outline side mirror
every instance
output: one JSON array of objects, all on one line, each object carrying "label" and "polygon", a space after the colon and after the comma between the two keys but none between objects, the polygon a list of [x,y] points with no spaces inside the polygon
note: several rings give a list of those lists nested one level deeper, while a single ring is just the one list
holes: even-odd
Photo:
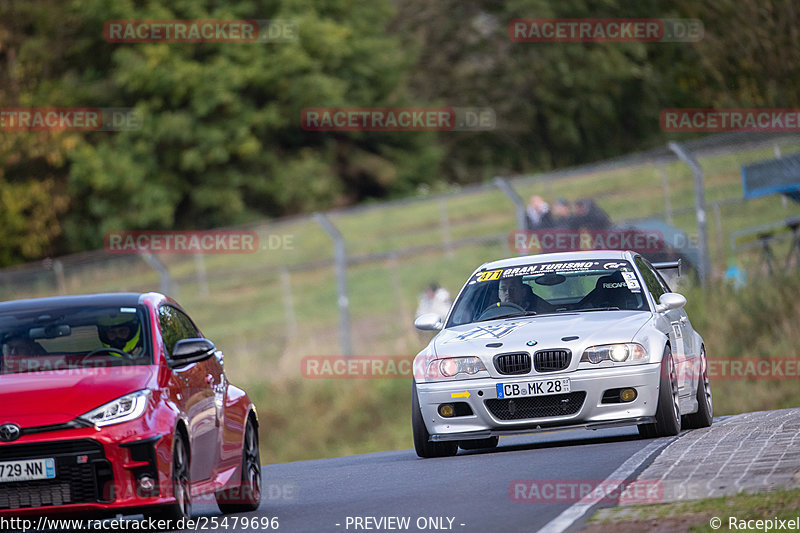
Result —
[{"label": "side mirror", "polygon": [[214,344],[210,340],[203,338],[191,338],[177,341],[174,346],[170,358],[170,366],[174,368],[205,360],[214,354],[216,349]]},{"label": "side mirror", "polygon": [[443,327],[441,317],[435,313],[425,313],[416,318],[413,325],[418,329],[425,331],[440,331]]},{"label": "side mirror", "polygon": [[670,293],[663,293],[659,299],[659,303],[656,307],[656,312],[663,312],[684,307],[687,302],[686,298],[681,294],[668,292]]}]

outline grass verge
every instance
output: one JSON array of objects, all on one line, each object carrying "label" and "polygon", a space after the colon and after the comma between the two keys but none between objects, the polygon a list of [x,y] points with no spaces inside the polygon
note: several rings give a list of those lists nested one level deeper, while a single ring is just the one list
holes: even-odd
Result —
[{"label": "grass verge", "polygon": [[[779,520],[785,521],[783,531],[800,531],[800,489],[780,489],[772,492],[755,494],[743,493],[732,496],[663,504],[638,505],[634,506],[602,509],[590,518],[584,531],[589,533],[618,532],[623,528],[629,531],[686,531],[703,532],[726,531],[756,531],[781,530]],[[758,521],[772,520],[772,526],[768,530],[766,521],[759,525]],[[720,524],[717,528],[712,527],[712,519],[718,519],[713,525]]]}]

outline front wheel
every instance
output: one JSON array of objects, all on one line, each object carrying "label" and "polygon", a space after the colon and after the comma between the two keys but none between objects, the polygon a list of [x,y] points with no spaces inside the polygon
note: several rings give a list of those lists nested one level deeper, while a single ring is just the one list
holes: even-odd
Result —
[{"label": "front wheel", "polygon": [[684,427],[690,429],[696,429],[708,427],[712,426],[713,416],[713,405],[705,351],[704,346],[701,350],[701,370],[698,376],[698,384],[696,396],[698,404],[698,411],[684,417]]},{"label": "front wheel", "polygon": [[172,480],[172,493],[175,499],[174,503],[153,510],[147,515],[155,519],[166,520],[176,522],[181,519],[190,519],[192,514],[190,470],[190,458],[188,446],[182,433],[179,431],[175,433],[173,445]]},{"label": "front wheel", "polygon": [[430,458],[451,456],[456,455],[458,448],[458,441],[434,442],[429,441],[430,435],[428,432],[423,419],[417,393],[416,382],[412,380],[412,427],[415,450],[418,456],[422,458]]},{"label": "front wheel", "polygon": [[667,345],[664,350],[661,365],[658,402],[656,414],[656,422],[652,424],[640,424],[638,427],[640,435],[646,438],[672,436],[677,435],[681,429],[681,420],[679,402],[679,395],[676,369],[671,352],[671,348]]},{"label": "front wheel", "polygon": [[216,500],[220,511],[224,514],[255,511],[260,506],[262,480],[258,433],[253,419],[249,419],[245,430],[242,454],[242,468],[241,482],[239,486],[216,493]]}]

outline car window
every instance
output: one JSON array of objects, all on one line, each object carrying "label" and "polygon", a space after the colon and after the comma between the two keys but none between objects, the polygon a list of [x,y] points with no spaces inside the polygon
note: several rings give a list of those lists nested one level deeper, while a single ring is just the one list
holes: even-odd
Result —
[{"label": "car window", "polygon": [[635,259],[636,264],[639,269],[645,284],[656,302],[658,302],[661,295],[667,292],[669,292],[665,285],[663,285],[654,269],[642,257],[638,256]]},{"label": "car window", "polygon": [[672,290],[669,285],[664,278],[659,270],[655,269],[648,261],[647,264],[651,266],[652,269],[655,273],[662,287],[665,292],[672,292]]},{"label": "car window", "polygon": [[188,317],[178,309],[169,305],[160,306],[159,313],[159,320],[161,328],[161,332],[167,355],[172,353],[175,343],[180,340],[184,339],[201,337],[197,329]]},{"label": "car window", "polygon": [[600,259],[575,262],[543,262],[478,272],[471,277],[455,304],[447,327],[511,316],[568,312],[587,310],[645,310],[649,308],[642,294],[641,286],[632,266],[628,261]]},{"label": "car window", "polygon": [[67,308],[45,308],[0,314],[0,372],[5,373],[36,372],[91,367],[110,367],[151,364],[152,359],[148,349],[148,330],[144,312],[141,307],[115,306],[82,306]]}]

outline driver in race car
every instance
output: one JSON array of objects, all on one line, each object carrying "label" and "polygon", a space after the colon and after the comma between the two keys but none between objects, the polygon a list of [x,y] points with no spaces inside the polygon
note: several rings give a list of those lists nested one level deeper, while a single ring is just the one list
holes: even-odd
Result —
[{"label": "driver in race car", "polygon": [[[141,326],[135,315],[120,314],[110,315],[100,318],[97,325],[98,335],[104,347],[123,351],[135,357],[141,355],[144,350],[141,340],[142,335]],[[119,357],[123,356],[117,352],[109,350],[107,355]]]},{"label": "driver in race car", "polygon": [[555,309],[551,304],[534,293],[531,287],[523,282],[523,278],[519,276],[500,279],[498,286],[498,295],[499,301],[498,306],[505,302],[511,304],[521,307],[524,311],[540,313],[551,312]]},{"label": "driver in race car", "polygon": [[500,302],[507,303],[511,303],[528,310],[529,297],[527,293],[531,290],[523,282],[521,277],[512,277],[499,280],[498,287],[498,295]]}]

